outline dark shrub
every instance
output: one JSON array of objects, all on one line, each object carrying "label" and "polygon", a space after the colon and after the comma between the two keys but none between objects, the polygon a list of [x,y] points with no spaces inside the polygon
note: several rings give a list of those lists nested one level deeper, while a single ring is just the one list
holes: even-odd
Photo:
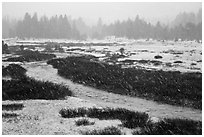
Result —
[{"label": "dark shrub", "polygon": [[16,100],[35,99],[62,99],[67,96],[71,96],[72,95],[70,90],[68,88],[55,84],[48,82],[44,82],[38,81],[25,77],[24,79],[16,80],[5,81],[4,79],[2,82],[2,99],[5,100]]},{"label": "dark shrub", "polygon": [[156,66],[161,65],[163,63],[161,61],[153,60],[149,61],[154,64]]},{"label": "dark shrub", "polygon": [[6,42],[5,44],[3,40],[2,43],[2,54],[9,54],[10,52],[8,46],[8,44]]},{"label": "dark shrub", "polygon": [[2,110],[10,111],[11,109],[11,111],[18,110],[22,110],[24,106],[23,104],[15,103],[11,104],[8,104],[2,105]]},{"label": "dark shrub", "polygon": [[162,57],[163,56],[157,55],[153,58],[158,59],[164,58]]},{"label": "dark shrub", "polygon": [[117,109],[111,108],[79,108],[77,109],[61,109],[59,113],[60,113],[62,117],[67,118],[79,117],[83,117],[85,116],[93,118],[97,118],[101,120],[106,119],[117,119],[121,120],[122,123],[124,127],[132,128],[139,127],[137,126],[141,127],[145,125],[146,124],[149,117],[148,118],[148,114],[140,112],[136,112],[132,111],[122,108],[115,108]]},{"label": "dark shrub", "polygon": [[15,57],[9,58],[5,61],[14,62],[24,62],[24,61],[28,62],[37,61],[48,60],[53,58],[57,56],[53,54],[49,54],[41,53],[37,51],[23,50],[25,51],[20,51],[15,54],[20,55],[20,57]]},{"label": "dark shrub", "polygon": [[143,114],[138,112],[136,113],[138,114],[133,114],[133,113],[128,115],[126,119],[124,120],[122,120],[123,126],[129,128],[143,127],[146,123],[148,119],[148,115],[144,113]]},{"label": "dark shrub", "polygon": [[84,117],[86,113],[87,114],[86,110],[87,112],[87,109],[85,108],[79,108],[77,109],[61,109],[59,113],[60,113],[62,117],[67,118],[80,117]]},{"label": "dark shrub", "polygon": [[13,77],[11,78],[18,79],[24,77],[26,72],[26,69],[17,64],[8,64],[10,65],[6,67],[2,66],[2,75],[3,77],[8,76]]},{"label": "dark shrub", "polygon": [[191,63],[191,65],[198,65],[195,63]]},{"label": "dark shrub", "polygon": [[48,82],[43,82],[35,80],[30,78],[25,75],[26,70],[19,65],[15,65],[13,64],[3,68],[4,74],[4,75],[8,75],[12,77],[13,78],[18,78],[7,81],[8,80],[2,80],[2,100],[15,100],[34,99],[62,99],[66,96],[70,96],[72,95],[71,91],[67,88],[63,86],[55,84]]},{"label": "dark shrub", "polygon": [[15,118],[20,115],[17,115],[19,114],[14,113],[2,113],[2,118]]},{"label": "dark shrub", "polygon": [[174,61],[174,63],[184,63],[181,61]]},{"label": "dark shrub", "polygon": [[185,119],[164,119],[164,120],[154,124],[150,123],[148,124],[138,132],[139,131],[134,131],[133,134],[136,135],[201,135],[202,133],[202,122],[198,121],[189,120]]},{"label": "dark shrub", "polygon": [[[134,130],[133,133],[135,135],[191,135],[202,134],[202,123],[203,122],[184,119],[164,119],[157,122],[152,122],[148,120],[149,118],[148,114],[139,112],[136,112],[121,108],[115,108],[117,109],[111,108],[80,108],[76,109],[61,109],[59,113],[60,113],[62,117],[67,118],[79,117],[83,117],[85,116],[93,118],[97,118],[101,120],[106,119],[106,120],[111,119],[117,119],[121,120],[123,128],[124,127],[133,129],[135,128],[139,128],[139,130]],[[95,131],[88,131],[83,134],[99,134],[98,130],[93,130]]]},{"label": "dark shrub", "polygon": [[[59,75],[72,80],[75,82],[82,83],[88,85],[111,92],[124,95],[135,96],[153,100],[159,102],[182,106],[193,107],[197,109],[202,109],[202,73],[187,73],[159,71],[152,71],[143,69],[127,68],[124,69],[117,65],[109,65],[101,62],[91,61],[91,59],[82,56],[80,57],[68,57],[64,59],[54,59],[47,62],[49,64],[53,65],[53,67],[58,69],[58,73]],[[151,62],[156,64],[159,62]]]},{"label": "dark shrub", "polygon": [[82,132],[83,135],[122,135],[122,132],[120,131],[121,130],[116,127],[110,126],[112,127],[107,127],[103,129],[97,130],[93,129],[95,130],[90,131]]},{"label": "dark shrub", "polygon": [[78,126],[84,125],[82,126],[91,125],[92,125],[96,122],[91,122],[86,118],[81,118],[83,119],[79,119],[75,121],[75,124]]}]

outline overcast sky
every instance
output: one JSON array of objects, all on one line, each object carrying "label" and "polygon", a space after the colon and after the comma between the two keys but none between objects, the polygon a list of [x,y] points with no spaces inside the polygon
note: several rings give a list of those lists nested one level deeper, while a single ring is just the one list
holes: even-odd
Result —
[{"label": "overcast sky", "polygon": [[44,2],[44,3],[39,2],[33,3],[34,2],[22,3],[18,2],[18,3],[11,2],[7,3],[3,2],[2,5],[2,11],[3,17],[8,16],[11,18],[17,18],[15,19],[21,18],[21,20],[26,12],[32,14],[37,11],[38,17],[45,15],[49,17],[55,15],[65,14],[70,15],[74,18],[82,17],[90,26],[97,21],[100,16],[104,23],[109,23],[113,22],[118,19],[122,20],[130,18],[134,18],[137,14],[141,17],[147,21],[155,22],[159,20],[165,23],[172,21],[176,15],[182,12],[193,12],[197,13],[200,7],[202,7],[202,3],[196,2],[195,3],[191,2],[179,2],[181,3],[175,2],[166,3],[156,2],[152,3],[148,2],[142,3],[129,3],[109,3],[111,2],[105,3],[92,3],[88,2],[84,3],[67,3],[63,2],[57,3],[48,3]]}]

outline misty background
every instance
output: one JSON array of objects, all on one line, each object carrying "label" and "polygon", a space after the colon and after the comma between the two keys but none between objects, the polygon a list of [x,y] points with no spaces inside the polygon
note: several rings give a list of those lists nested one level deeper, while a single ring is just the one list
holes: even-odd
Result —
[{"label": "misty background", "polygon": [[11,2],[2,4],[2,34],[3,38],[11,38],[15,37],[24,38],[43,38],[76,39],[83,40],[88,38],[93,39],[102,39],[107,36],[125,37],[137,39],[144,38],[163,39],[170,40],[180,38],[184,40],[202,40],[202,3],[197,2],[195,3],[162,3],[158,2],[154,3],[85,3],[22,3],[15,3]]}]

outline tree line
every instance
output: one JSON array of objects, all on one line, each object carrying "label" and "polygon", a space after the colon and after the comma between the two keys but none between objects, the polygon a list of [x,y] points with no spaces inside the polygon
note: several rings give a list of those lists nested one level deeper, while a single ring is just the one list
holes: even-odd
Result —
[{"label": "tree line", "polygon": [[[71,25],[69,20],[68,22],[68,17],[65,15],[56,16],[52,16],[50,19],[46,16],[44,16],[39,19],[38,18],[37,13],[36,13],[32,16],[28,13],[26,13],[23,19],[24,20],[20,20],[14,23],[14,27],[5,29],[4,26],[7,27],[8,27],[9,21],[4,19],[3,24],[3,28],[8,32],[5,32],[5,36],[7,33],[7,37],[16,37],[16,36],[20,38],[54,38],[77,39],[81,39],[80,33],[79,32],[75,26],[75,25],[73,22]],[[4,37],[4,33],[3,31],[3,35]]]},{"label": "tree line", "polygon": [[108,25],[104,24],[101,18],[99,18],[97,25],[90,27],[84,22],[82,18],[72,20],[65,15],[56,16],[52,16],[51,18],[44,16],[39,19],[36,12],[32,17],[29,13],[25,13],[23,20],[15,21],[11,22],[3,18],[2,24],[3,28],[3,38],[13,37],[26,38],[55,38],[76,39],[80,39],[93,38],[102,39],[107,36],[125,37],[130,38],[138,39],[143,38],[148,39],[148,38],[168,40],[176,39],[180,38],[184,40],[202,40],[202,12],[200,9],[197,16],[191,13],[187,14],[188,13],[179,14],[175,19],[173,26],[161,24],[159,21],[154,25],[145,21],[139,17],[139,15],[136,16],[135,19],[130,19],[123,21],[116,21],[113,23]]},{"label": "tree line", "polygon": [[177,26],[171,28],[167,25],[163,25],[158,21],[156,25],[152,25],[151,23],[148,23],[141,19],[140,19],[138,15],[134,20],[129,19],[125,21],[117,21],[114,23],[109,25],[105,25],[101,26],[99,25],[95,28],[99,28],[95,31],[94,36],[97,38],[102,38],[105,36],[113,35],[119,37],[124,37],[137,39],[144,38],[149,38],[167,40],[171,40],[181,38],[179,39],[188,40],[201,40],[202,38],[202,21],[197,24],[195,24],[191,22],[189,22],[184,25],[180,24]]}]

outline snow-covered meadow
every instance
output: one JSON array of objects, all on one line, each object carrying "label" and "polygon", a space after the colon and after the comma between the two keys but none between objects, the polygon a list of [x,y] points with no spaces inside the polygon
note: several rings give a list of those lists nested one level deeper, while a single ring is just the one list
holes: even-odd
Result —
[{"label": "snow-covered meadow", "polygon": [[[35,39],[23,40],[17,39],[19,40],[9,39],[5,40],[6,44],[7,42],[9,46],[16,46],[20,45],[31,46],[35,46],[35,50],[43,51],[46,44],[48,47],[51,42],[55,47],[55,45],[63,49],[63,56],[70,54],[81,54],[92,55],[96,57],[101,61],[108,61],[110,64],[112,60],[116,64],[121,64],[125,67],[136,67],[150,69],[163,70],[168,71],[193,72],[202,72],[202,44],[195,41],[168,41],[146,40],[133,40],[118,38],[110,38],[103,40],[87,40],[85,41],[60,39]],[[120,49],[123,48],[124,50],[123,56],[119,56],[121,55]],[[114,56],[117,57],[113,60],[109,59]],[[159,56],[159,58],[155,58],[155,56]],[[56,49],[52,47],[52,50]],[[61,54],[56,53],[57,55]]]}]

